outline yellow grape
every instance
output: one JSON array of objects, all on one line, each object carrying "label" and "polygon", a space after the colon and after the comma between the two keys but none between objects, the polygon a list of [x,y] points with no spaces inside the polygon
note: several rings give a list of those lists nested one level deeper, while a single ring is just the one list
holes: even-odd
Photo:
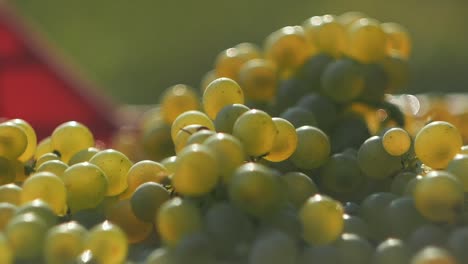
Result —
[{"label": "yellow grape", "polygon": [[242,104],[234,104],[223,107],[218,113],[214,121],[214,123],[217,132],[220,132],[232,134],[232,132],[234,124],[238,117],[247,111],[251,109],[250,108]]},{"label": "yellow grape", "polygon": [[368,63],[376,62],[382,60],[386,54],[387,36],[381,27],[379,22],[373,19],[367,18],[361,18],[352,24],[349,30],[349,56],[359,61],[359,62]]},{"label": "yellow grape", "polygon": [[0,156],[0,185],[2,185],[14,182],[16,175],[15,165],[8,159]]},{"label": "yellow grape", "polygon": [[380,64],[384,70],[388,77],[388,82],[385,91],[387,93],[397,93],[408,84],[410,76],[410,70],[408,61],[396,54],[393,54],[386,56]]},{"label": "yellow grape", "polygon": [[177,117],[172,124],[171,129],[171,137],[174,142],[178,132],[183,128],[188,125],[196,124],[199,125],[209,128],[210,130],[214,130],[214,126],[213,122],[205,113],[198,111],[194,110],[190,110],[192,111],[187,111]]},{"label": "yellow grape", "polygon": [[298,140],[298,138],[295,127],[291,123],[285,119],[276,117],[272,119],[278,131],[272,148],[268,155],[263,158],[270,161],[277,162],[282,161],[288,159],[292,155],[296,148]]},{"label": "yellow grape", "polygon": [[62,224],[55,226],[48,230],[45,240],[44,251],[44,256],[48,264],[72,263],[84,249],[84,241],[87,231],[85,228],[76,222],[67,222]]},{"label": "yellow grape", "polygon": [[87,162],[79,163],[71,166],[63,173],[63,179],[67,192],[67,202],[69,207],[72,212],[76,212],[83,209],[94,208],[103,200],[107,192],[108,186],[108,181],[106,176],[102,170],[97,166]]},{"label": "yellow grape", "polygon": [[187,141],[190,136],[199,131],[205,130],[209,130],[208,128],[201,125],[196,124],[192,124],[184,127],[178,132],[174,141],[175,149],[176,153],[178,153],[187,145]]},{"label": "yellow grape", "polygon": [[99,152],[99,149],[95,148],[96,147],[92,147],[79,151],[73,155],[70,159],[68,163],[69,166],[82,162],[88,162],[95,154]]},{"label": "yellow grape", "polygon": [[0,263],[7,264],[12,264],[13,262],[13,254],[12,249],[3,233],[0,233]]},{"label": "yellow grape", "polygon": [[233,128],[233,135],[239,139],[243,145],[247,155],[251,157],[259,157],[268,154],[272,149],[277,133],[277,129],[270,115],[261,110],[253,109],[242,114],[236,121]]},{"label": "yellow grape", "polygon": [[235,104],[244,104],[244,95],[243,91],[236,81],[223,77],[222,77],[215,80],[208,85],[203,94],[202,101],[204,110],[208,117],[214,120],[219,111],[224,107],[228,105]]},{"label": "yellow grape", "polygon": [[0,205],[0,232],[4,232],[5,228],[9,222],[15,215],[17,208],[17,206],[9,203],[3,202],[1,202]]},{"label": "yellow grape", "polygon": [[186,85],[182,84],[177,84],[166,89],[162,95],[160,102],[160,113],[163,119],[167,124],[171,124],[179,115],[187,111],[192,110],[197,110],[199,107],[199,100],[198,96],[194,90],[190,87]]},{"label": "yellow grape", "polygon": [[43,164],[45,162],[52,160],[60,160],[60,158],[57,154],[49,152],[42,155],[36,160],[35,164],[34,164],[36,168],[37,168]]},{"label": "yellow grape", "polygon": [[330,142],[328,136],[324,132],[319,129],[315,127],[307,126],[303,126],[296,129],[296,132],[298,137],[297,146],[290,158],[293,163],[298,167],[302,169],[312,169],[317,168],[324,164],[327,160],[330,154],[331,149]]},{"label": "yellow grape", "polygon": [[454,159],[450,161],[446,169],[447,172],[449,172],[455,176],[461,182],[463,186],[464,192],[468,192],[468,154],[457,154],[454,158]]},{"label": "yellow grape", "polygon": [[168,176],[170,173],[165,166],[160,163],[154,161],[148,160],[142,160],[132,165],[132,166],[128,171],[126,176],[127,180],[128,188],[120,195],[120,199],[125,199],[130,198],[135,190],[142,184],[148,182],[162,183],[167,180]]},{"label": "yellow grape", "polygon": [[127,179],[127,174],[129,170],[133,164],[124,154],[118,151],[112,149],[108,149],[99,152],[92,157],[88,162],[99,167],[104,173],[106,177],[108,182],[108,186],[106,196],[114,196],[120,194],[125,191],[128,186]]},{"label": "yellow grape", "polygon": [[337,17],[338,22],[345,26],[347,29],[356,21],[362,18],[365,18],[366,16],[366,15],[360,12],[353,11],[349,11],[342,14]]},{"label": "yellow grape", "polygon": [[50,172],[63,179],[63,175],[64,171],[68,168],[68,165],[63,162],[59,160],[50,160],[41,164],[36,170],[38,172]]},{"label": "yellow grape", "polygon": [[63,180],[54,174],[49,172],[37,172],[26,179],[22,185],[21,200],[23,204],[37,199],[40,199],[47,203],[53,210],[55,214],[60,215],[65,215],[67,208],[67,191],[64,184]]},{"label": "yellow grape", "polygon": [[202,130],[198,131],[189,136],[187,140],[186,145],[197,144],[203,144],[206,139],[215,134],[216,134],[216,132],[209,130]]},{"label": "yellow grape", "polygon": [[400,156],[406,153],[410,149],[411,145],[411,138],[407,131],[401,128],[391,128],[385,132],[382,138],[382,143],[384,148],[387,153],[393,156]]},{"label": "yellow grape", "polygon": [[270,61],[263,59],[254,59],[245,63],[242,67],[239,72],[239,83],[244,92],[246,100],[263,101],[269,101],[273,100],[276,94],[277,84],[278,83],[277,76],[276,68],[274,64]]},{"label": "yellow grape", "polygon": [[61,160],[67,163],[74,154],[79,151],[94,146],[94,137],[90,130],[84,125],[78,122],[74,121],[70,121],[62,124],[57,127],[53,132],[51,136],[52,145],[53,149],[59,152],[61,156]]},{"label": "yellow grape", "polygon": [[170,156],[160,161],[160,164],[164,166],[167,170],[170,173],[168,174],[172,174],[174,173],[177,166],[177,156]]},{"label": "yellow grape", "polygon": [[10,203],[14,205],[20,205],[21,203],[21,194],[22,188],[18,186],[15,184],[9,183],[11,184],[5,184],[0,186],[0,202]]},{"label": "yellow grape", "polygon": [[226,77],[237,81],[239,71],[243,64],[252,59],[259,58],[260,54],[259,48],[250,43],[242,43],[230,48],[225,50],[219,53],[216,59],[215,64],[215,68],[214,72],[216,77]]},{"label": "yellow grape", "polygon": [[36,150],[34,154],[34,159],[36,160],[43,155],[47,153],[50,153],[54,151],[52,144],[51,137],[47,137],[43,139],[37,144]]},{"label": "yellow grape", "polygon": [[17,159],[21,161],[25,162],[31,159],[33,156],[36,150],[37,144],[37,137],[35,131],[29,123],[22,119],[13,119],[8,121],[11,122],[18,126],[19,126],[24,130],[27,137],[27,146],[25,150],[22,155]]},{"label": "yellow grape", "polygon": [[24,129],[12,122],[4,122],[0,124],[0,156],[8,159],[15,160],[19,157],[24,153],[26,149],[28,144],[27,135]]},{"label": "yellow grape", "polygon": [[383,30],[387,36],[387,44],[386,51],[389,56],[396,51],[402,58],[408,59],[410,55],[411,49],[411,40],[408,31],[401,25],[397,23],[391,22],[386,23],[382,23],[381,26]]},{"label": "yellow grape", "polygon": [[444,121],[434,121],[423,127],[417,134],[414,142],[415,154],[424,164],[434,169],[441,169],[446,168],[449,162],[454,158],[457,153],[459,153],[463,143],[462,138],[456,127],[449,123]]},{"label": "yellow grape", "polygon": [[85,249],[89,249],[97,261],[97,263],[114,264],[119,264],[124,263],[127,257],[128,251],[128,244],[126,236],[122,229],[116,225],[108,221],[106,221],[92,228],[88,233],[85,239],[84,246]]},{"label": "yellow grape", "polygon": [[198,207],[197,207],[189,201],[176,197],[162,204],[159,210],[155,221],[155,225],[161,238],[165,244],[172,247],[177,245],[183,237],[198,232],[202,229],[202,215]]},{"label": "yellow grape", "polygon": [[205,73],[200,83],[200,92],[203,93],[207,86],[213,81],[219,77],[219,76],[216,75],[216,71],[214,69]]},{"label": "yellow grape", "polygon": [[177,160],[177,166],[172,177],[172,182],[173,186],[178,193],[189,196],[200,196],[208,193],[214,189],[218,182],[219,174],[219,170],[216,158],[215,153],[206,146],[198,144],[192,144],[183,149],[179,154]]}]

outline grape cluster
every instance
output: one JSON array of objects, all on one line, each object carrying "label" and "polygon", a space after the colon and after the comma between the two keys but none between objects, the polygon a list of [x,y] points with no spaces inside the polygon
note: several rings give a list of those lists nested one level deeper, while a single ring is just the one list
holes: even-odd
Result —
[{"label": "grape cluster", "polygon": [[242,43],[219,54],[213,70],[202,79],[203,96],[187,85],[178,84],[165,90],[158,104],[118,131],[107,147],[98,141],[84,124],[72,121],[59,125],[50,136],[38,142],[34,129],[23,119],[13,119],[0,123],[0,263],[91,263],[110,264],[135,263],[158,264],[301,264],[316,263],[385,264],[468,263],[468,256],[464,248],[468,240],[468,211],[464,200],[468,188],[468,146],[464,146],[460,131],[448,121],[431,121],[413,134],[406,132],[403,113],[385,97],[405,87],[410,44],[408,33],[397,23],[382,23],[352,11],[337,17],[329,15],[311,17],[300,26],[285,27],[268,36],[263,50],[250,43]]}]

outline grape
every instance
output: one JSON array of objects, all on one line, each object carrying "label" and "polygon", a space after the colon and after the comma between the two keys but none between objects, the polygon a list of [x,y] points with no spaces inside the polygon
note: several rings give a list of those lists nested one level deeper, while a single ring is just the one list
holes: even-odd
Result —
[{"label": "grape", "polygon": [[149,222],[153,222],[158,211],[162,203],[170,199],[170,194],[163,186],[158,183],[152,182],[147,182],[140,185],[133,193],[131,197],[130,202],[132,210],[136,217],[142,221]]},{"label": "grape", "polygon": [[53,151],[54,150],[52,144],[51,137],[47,137],[43,139],[37,144],[36,150],[34,155],[34,159],[36,160],[41,156],[47,153],[49,153]]},{"label": "grape", "polygon": [[35,260],[41,255],[43,248],[44,240],[47,230],[47,225],[36,215],[32,213],[27,213],[18,215],[11,219],[5,230],[5,234],[8,240],[8,243],[11,247],[16,260]]},{"label": "grape", "polygon": [[202,78],[200,82],[200,91],[203,93],[207,86],[213,81],[219,77],[219,76],[216,75],[216,71],[214,69],[205,73]]},{"label": "grape", "polygon": [[209,129],[205,127],[197,124],[193,124],[184,127],[178,132],[175,139],[174,140],[175,150],[177,154],[186,146],[187,146],[187,141],[190,136],[199,131],[207,130]]},{"label": "grape", "polygon": [[465,227],[460,227],[453,230],[450,234],[447,241],[447,248],[459,262],[460,263],[466,263],[468,259],[468,253],[465,246],[467,244],[468,240],[468,229],[465,225]]},{"label": "grape", "polygon": [[160,164],[166,168],[170,176],[171,177],[172,177],[171,174],[173,174],[175,171],[176,166],[177,168],[177,156],[170,156],[160,161]]},{"label": "grape", "polygon": [[183,149],[179,154],[177,160],[177,166],[172,177],[172,183],[177,192],[189,196],[201,196],[213,190],[218,182],[219,174],[219,170],[214,152],[204,145],[196,144],[192,144]]},{"label": "grape", "polygon": [[174,250],[175,263],[211,264],[215,264],[215,255],[214,250],[206,234],[200,233],[194,233],[196,234],[191,234],[184,237],[182,239],[177,245]]},{"label": "grape", "polygon": [[296,105],[305,109],[313,113],[316,119],[317,127],[325,131],[329,131],[332,126],[335,122],[337,118],[337,108],[333,102],[328,98],[317,93],[309,93],[303,97],[298,101]]},{"label": "grape", "polygon": [[142,160],[132,165],[132,167],[128,170],[126,178],[128,186],[126,190],[120,195],[120,199],[125,199],[131,197],[134,191],[142,184],[148,182],[162,183],[167,180],[170,173],[165,166],[160,163],[154,161],[148,160]]},{"label": "grape", "polygon": [[0,205],[0,232],[3,232],[6,226],[10,220],[15,214],[17,208],[16,205],[4,202],[1,202]]},{"label": "grape", "polygon": [[262,101],[271,101],[275,97],[276,93],[277,83],[277,79],[276,68],[272,62],[264,59],[254,59],[245,63],[241,68],[239,72],[239,83],[243,90],[247,100]]},{"label": "grape", "polygon": [[323,16],[315,16],[306,20],[302,25],[307,38],[319,52],[324,52],[334,57],[338,58],[342,56],[347,47],[348,41],[347,33],[345,27],[337,21],[337,19],[332,15],[325,15]]},{"label": "grape", "polygon": [[382,138],[382,142],[383,146],[387,153],[393,156],[400,156],[404,154],[409,151],[411,144],[411,139],[407,131],[401,128],[391,128],[385,132]]},{"label": "grape", "polygon": [[306,174],[299,172],[291,172],[284,174],[281,178],[284,183],[286,187],[288,199],[290,202],[298,208],[300,208],[308,198],[318,193],[318,189],[315,183]]},{"label": "grape", "polygon": [[214,123],[217,132],[222,132],[232,134],[232,132],[234,124],[238,117],[249,110],[250,110],[248,107],[242,104],[231,104],[233,105],[228,105],[222,108],[218,113],[214,121]]},{"label": "grape", "polygon": [[338,251],[336,247],[332,245],[320,245],[316,246],[310,246],[305,249],[301,257],[301,261],[298,263],[302,264],[317,263],[338,264],[341,263],[339,259],[338,252],[336,251]]},{"label": "grape", "polygon": [[348,112],[341,116],[337,119],[333,128],[330,133],[330,139],[332,146],[332,152],[334,153],[341,152],[347,149],[351,148],[355,149],[359,149],[363,142],[371,136],[368,126],[365,120],[362,116],[355,113],[350,113]]},{"label": "grape", "polygon": [[367,224],[363,219],[358,216],[354,216],[345,214],[343,216],[344,222],[343,233],[355,234],[361,237],[368,239],[370,238],[370,232],[369,228]]},{"label": "grape", "polygon": [[241,67],[248,61],[252,59],[260,58],[260,49],[253,44],[249,43],[242,43],[232,48],[227,49],[218,54],[215,64],[215,73],[217,77],[226,77],[235,80],[237,80]]},{"label": "grape", "polygon": [[106,217],[102,209],[102,208],[97,207],[99,208],[90,208],[81,210],[74,212],[71,213],[71,220],[78,222],[78,223],[86,228],[86,229],[90,229],[95,226],[106,220]]},{"label": "grape", "polygon": [[0,185],[0,203],[4,203],[2,202],[9,203],[15,205],[20,205],[21,203],[21,192],[22,188],[14,184],[11,183],[9,184]]},{"label": "grape", "polygon": [[343,212],[342,205],[338,202],[327,196],[316,194],[308,199],[303,205],[300,210],[299,215],[303,228],[303,237],[309,244],[316,245],[321,245],[330,243],[339,237],[344,227]]},{"label": "grape", "polygon": [[36,199],[40,199],[47,203],[53,209],[54,213],[61,216],[65,214],[67,210],[67,191],[63,180],[54,174],[49,172],[38,172],[29,177],[22,185],[21,199],[22,203],[25,203]]},{"label": "grape", "polygon": [[364,221],[368,224],[370,231],[370,237],[373,239],[378,241],[386,237],[390,231],[387,224],[387,216],[385,213],[390,203],[398,197],[391,193],[380,192],[372,194],[365,198],[361,205],[360,215]]},{"label": "grape", "polygon": [[296,131],[294,127],[290,122],[285,119],[281,118],[272,118],[278,132],[276,136],[271,150],[268,155],[263,158],[270,161],[277,162],[285,160],[289,158],[295,150],[297,145],[297,140],[298,142]]},{"label": "grape", "polygon": [[380,243],[376,249],[373,260],[373,264],[392,264],[396,263],[401,264],[410,264],[411,254],[409,247],[402,241],[394,238],[389,238]]},{"label": "grape", "polygon": [[107,220],[111,221],[115,225],[119,226],[126,235],[128,243],[137,243],[143,241],[147,237],[148,237],[152,230],[152,226],[151,222],[145,222],[136,217],[132,209],[132,204],[131,206],[130,200],[126,199],[127,200],[122,200],[110,206],[106,211]]},{"label": "grape", "polygon": [[214,125],[212,121],[206,114],[199,111],[191,110],[192,111],[187,111],[177,117],[172,124],[171,129],[171,136],[173,141],[174,141],[178,132],[186,126],[188,125],[197,124],[206,127],[211,130],[215,130]]},{"label": "grape", "polygon": [[413,195],[416,207],[422,215],[432,221],[439,222],[446,222],[453,223],[461,213],[463,207],[464,197],[464,193],[463,188],[459,180],[454,176],[448,172],[442,171],[431,171],[416,183]]},{"label": "grape", "polygon": [[283,194],[283,191],[280,180],[276,172],[269,168],[260,164],[250,162],[239,166],[233,175],[228,185],[229,191],[229,198],[232,203],[251,215],[258,217],[265,217],[270,216],[276,212],[283,204],[286,198]]},{"label": "grape", "polygon": [[167,124],[171,124],[179,115],[187,111],[192,110],[197,110],[199,107],[198,97],[195,91],[190,87],[186,85],[181,84],[177,84],[166,89],[162,95],[160,101],[160,113],[163,119]]},{"label": "grape", "polygon": [[406,185],[407,187],[408,182],[415,178],[417,176],[415,173],[408,171],[403,171],[405,172],[398,173],[393,179],[391,185],[391,192],[397,195],[403,195],[405,191]]},{"label": "grape", "polygon": [[450,253],[446,250],[442,248],[436,247],[426,247],[415,254],[411,260],[411,264],[429,264],[433,263],[448,264],[457,264],[457,262]]},{"label": "grape", "polygon": [[403,239],[407,239],[412,233],[416,229],[421,226],[428,223],[428,220],[423,217],[416,208],[412,197],[400,197],[395,199],[394,199],[387,205],[383,214],[385,218],[385,222],[388,223],[389,234],[394,237]]},{"label": "grape", "polygon": [[161,205],[157,215],[155,225],[162,240],[169,246],[176,246],[184,237],[197,232],[201,230],[202,226],[202,215],[198,208],[191,202],[177,197],[167,201]]},{"label": "grape", "polygon": [[114,196],[119,194],[125,191],[128,186],[127,179],[127,174],[129,170],[133,164],[124,154],[118,151],[112,149],[108,149],[99,152],[92,157],[88,162],[97,166],[104,172],[108,182],[108,186],[106,196]]},{"label": "grape", "polygon": [[89,249],[97,261],[98,263],[115,264],[119,264],[124,262],[127,256],[128,250],[127,239],[124,232],[116,225],[108,221],[106,221],[92,228],[88,233],[85,239],[84,246],[85,249]]},{"label": "grape", "polygon": [[465,155],[456,155],[453,160],[450,161],[448,165],[446,171],[454,175],[462,184],[464,192],[468,192],[468,154],[463,154]]},{"label": "grape", "polygon": [[0,263],[8,264],[12,264],[13,262],[13,254],[11,246],[9,245],[7,240],[4,234],[2,234],[4,233],[0,234]]},{"label": "grape", "polygon": [[385,100],[385,93],[387,88],[389,84],[389,77],[384,69],[382,65],[374,63],[370,64],[365,64],[361,65],[362,72],[364,79],[364,87],[360,95],[357,99],[357,101],[361,101],[373,105],[378,104]]},{"label": "grape", "polygon": [[358,216],[360,212],[361,208],[357,203],[353,202],[346,202],[344,205],[344,210],[345,214],[351,215],[354,216]]},{"label": "grape", "polygon": [[94,139],[93,135],[89,129],[84,125],[75,121],[71,121],[62,124],[57,127],[53,132],[51,136],[51,142],[53,149],[59,152],[61,156],[61,160],[67,163],[74,154],[79,151],[94,146]]},{"label": "grape", "polygon": [[304,95],[310,92],[310,88],[305,81],[297,77],[292,77],[285,80],[280,80],[279,85],[274,103],[274,114],[278,114],[286,109],[295,105],[297,101],[301,99]]},{"label": "grape", "polygon": [[410,75],[410,67],[407,61],[395,54],[385,57],[380,63],[386,73],[388,77],[388,84],[386,88],[386,93],[395,93],[399,92],[409,83]]},{"label": "grape", "polygon": [[36,150],[37,144],[37,137],[35,131],[29,123],[22,119],[13,119],[8,121],[22,128],[24,131],[26,135],[27,139],[27,146],[23,153],[18,157],[18,160],[25,162],[31,159],[33,156]]},{"label": "grape", "polygon": [[0,124],[0,157],[9,159],[14,160],[21,156],[25,151],[27,147],[28,143],[27,135],[24,129],[20,126],[12,122],[4,122]]},{"label": "grape", "polygon": [[44,251],[44,256],[48,264],[52,264],[71,263],[83,250],[84,239],[87,231],[84,227],[75,222],[68,222],[56,226],[48,230],[45,240]]},{"label": "grape", "polygon": [[379,22],[373,19],[367,18],[362,18],[354,22],[353,22],[349,29],[349,44],[348,55],[357,60],[364,63],[369,63],[379,61],[385,57],[386,53],[387,37]]},{"label": "grape", "polygon": [[0,156],[0,185],[8,184],[14,182],[16,175],[14,164],[8,159]]},{"label": "grape", "polygon": [[159,160],[164,158],[175,154],[173,141],[171,137],[171,126],[168,125],[162,122],[158,122],[143,132],[142,141],[143,149],[145,156],[145,158],[153,160]]},{"label": "grape", "polygon": [[337,17],[338,22],[342,24],[348,29],[352,24],[354,22],[362,18],[365,18],[366,16],[366,15],[360,12],[353,11],[349,11],[342,14]]},{"label": "grape", "polygon": [[67,203],[71,211],[74,212],[84,209],[90,208],[94,208],[103,200],[109,185],[107,177],[101,169],[95,165],[87,162],[79,163],[71,166],[64,172],[63,179],[67,192]]},{"label": "grape", "polygon": [[68,163],[69,166],[82,162],[88,162],[95,154],[99,152],[99,149],[98,149],[94,147],[92,147],[79,151],[73,155]]},{"label": "grape", "polygon": [[293,163],[298,167],[302,169],[312,169],[317,168],[324,164],[328,158],[330,154],[330,143],[329,139],[325,133],[319,129],[314,127],[308,126],[303,126],[296,129],[298,140],[296,149],[290,158]]},{"label": "grape", "polygon": [[298,256],[298,250],[297,246],[291,238],[285,234],[277,231],[275,232],[271,232],[259,237],[253,244],[249,256],[248,264],[274,264],[291,263],[295,263]]},{"label": "grape", "polygon": [[286,109],[285,111],[281,113],[280,117],[286,120],[291,123],[294,127],[299,127],[307,125],[310,126],[317,126],[317,122],[316,119],[315,114],[310,111],[300,107],[294,106],[296,107],[291,107]]},{"label": "grape", "polygon": [[258,233],[273,232],[277,231],[281,232],[285,234],[291,238],[297,241],[302,240],[302,226],[301,222],[297,213],[297,208],[290,203],[288,203],[282,208],[269,218],[262,218],[260,224]]},{"label": "grape", "polygon": [[439,226],[432,224],[426,224],[419,227],[408,237],[407,242],[413,252],[415,252],[429,246],[436,246],[441,247],[445,245],[447,240],[448,236],[444,229]]},{"label": "grape", "polygon": [[215,134],[216,134],[216,132],[209,130],[201,130],[199,131],[198,131],[189,136],[187,140],[186,145],[197,144],[202,144],[204,143],[206,139]]},{"label": "grape", "polygon": [[402,167],[400,158],[398,157],[392,156],[386,152],[382,143],[382,138],[378,136],[373,136],[364,142],[359,149],[357,158],[360,167],[364,174],[370,178],[375,179],[383,179],[388,177],[398,172]]},{"label": "grape", "polygon": [[35,163],[35,168],[37,168],[43,164],[44,163],[48,161],[55,160],[60,160],[60,157],[55,153],[45,153],[38,158]]},{"label": "grape", "polygon": [[154,250],[148,255],[144,263],[147,264],[173,264],[175,260],[174,261],[175,257],[174,254],[170,249],[163,247]]},{"label": "grape", "polygon": [[386,54],[390,55],[396,52],[401,56],[406,59],[410,56],[411,48],[411,42],[409,34],[405,28],[401,25],[397,23],[393,22],[389,22],[387,23],[382,23],[381,26],[384,32],[386,33],[387,37]]},{"label": "grape", "polygon": [[373,252],[374,252],[372,245],[366,240],[355,234],[343,234],[333,243],[337,249],[337,253],[341,263],[358,264],[371,264]]},{"label": "grape", "polygon": [[415,187],[418,181],[424,177],[422,175],[418,175],[412,179],[408,181],[405,187],[403,195],[407,196],[413,197]]},{"label": "grape", "polygon": [[59,160],[51,160],[44,162],[35,170],[38,172],[49,172],[54,174],[60,178],[63,179],[63,175],[64,171],[68,168],[68,165],[65,163]]},{"label": "grape", "polygon": [[28,202],[19,206],[15,212],[15,216],[21,215],[23,214],[32,213],[40,218],[45,224],[48,229],[56,224],[57,224],[58,220],[57,216],[53,211],[50,205],[39,199],[37,199],[31,202]]},{"label": "grape", "polygon": [[360,95],[364,88],[364,78],[359,64],[351,59],[340,59],[328,64],[321,78],[322,90],[323,93],[332,100],[337,103],[346,103],[356,99]]},{"label": "grape", "polygon": [[219,112],[222,108],[228,105],[235,104],[244,104],[244,96],[243,91],[240,87],[234,80],[227,78],[222,77],[215,80],[208,85],[203,94],[202,103],[203,101],[203,108],[208,117],[214,120]]},{"label": "grape", "polygon": [[251,157],[259,157],[268,154],[272,148],[278,131],[271,117],[266,112],[259,110],[253,109],[246,112],[239,117],[234,124],[233,131],[233,135],[239,139],[243,145],[246,153]]},{"label": "grape", "polygon": [[28,164],[22,162],[18,160],[12,160],[13,165],[15,168],[15,177],[14,181],[16,184],[20,184],[26,180],[29,175],[32,171],[32,168],[29,162]]}]

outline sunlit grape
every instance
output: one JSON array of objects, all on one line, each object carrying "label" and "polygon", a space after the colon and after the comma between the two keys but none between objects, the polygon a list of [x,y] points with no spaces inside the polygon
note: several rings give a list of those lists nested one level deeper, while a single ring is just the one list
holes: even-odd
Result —
[{"label": "sunlit grape", "polygon": [[399,156],[404,154],[410,149],[411,145],[411,139],[407,131],[401,128],[391,128],[385,132],[382,138],[382,143],[384,148],[390,155],[395,156]]},{"label": "sunlit grape", "polygon": [[235,104],[244,104],[244,95],[243,91],[239,85],[234,80],[227,78],[218,78],[209,84],[205,90],[203,94],[202,103],[203,101],[203,108],[206,114],[213,120],[217,117],[216,116],[222,108],[228,105]]},{"label": "sunlit grape", "polygon": [[24,152],[18,158],[19,161],[25,162],[31,159],[36,151],[37,143],[37,137],[35,131],[31,125],[29,123],[22,119],[13,119],[8,121],[11,122],[16,125],[21,127],[24,131],[26,135],[27,139],[27,146]]},{"label": "sunlit grape", "polygon": [[98,263],[115,264],[120,264],[126,260],[128,252],[128,248],[127,239],[125,233],[116,225],[108,221],[106,221],[91,229],[87,235],[84,244],[84,248],[90,250],[96,259]]},{"label": "sunlit grape", "polygon": [[44,251],[44,256],[48,264],[59,264],[63,263],[72,262],[83,250],[84,239],[87,231],[84,227],[75,222],[68,222],[56,226],[48,230],[45,240]]},{"label": "sunlit grape", "polygon": [[171,124],[179,115],[186,111],[193,110],[197,110],[199,106],[198,97],[194,90],[190,87],[186,85],[181,84],[177,84],[166,89],[162,95],[160,101],[160,112],[163,119],[167,124]]},{"label": "sunlit grape", "polygon": [[330,142],[328,136],[324,132],[317,128],[309,126],[303,126],[296,129],[298,140],[296,149],[290,158],[293,163],[300,168],[305,169],[312,169],[317,168],[324,164],[328,158],[330,154]]},{"label": "sunlit grape", "polygon": [[53,132],[51,136],[51,140],[52,148],[60,153],[61,157],[61,160],[67,163],[74,154],[79,151],[94,146],[94,137],[90,130],[84,125],[80,123],[74,121],[70,121],[62,124],[57,127]]},{"label": "sunlit grape", "polygon": [[26,132],[22,127],[12,122],[4,122],[0,124],[0,156],[9,159],[14,160],[21,156],[25,151],[28,145],[28,140]]}]

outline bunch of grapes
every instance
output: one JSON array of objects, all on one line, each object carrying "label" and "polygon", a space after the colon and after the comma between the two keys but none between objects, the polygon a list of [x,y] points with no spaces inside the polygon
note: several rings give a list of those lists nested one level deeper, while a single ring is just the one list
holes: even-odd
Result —
[{"label": "bunch of grapes", "polygon": [[337,17],[329,15],[311,17],[300,26],[285,27],[267,37],[263,51],[253,44],[243,43],[220,53],[214,68],[202,81],[202,95],[189,86],[180,84],[168,88],[163,94],[157,107],[149,109],[132,124],[119,130],[107,148],[97,141],[85,125],[72,121],[59,125],[49,137],[37,142],[35,131],[25,120],[13,119],[0,123],[0,263],[91,263],[110,264],[135,263],[158,264],[302,264],[315,263],[386,264],[467,263],[468,215],[464,193],[468,191],[468,146],[464,146],[460,131],[448,121],[431,121],[414,134],[407,133],[402,112],[385,98],[385,94],[398,91],[405,86],[410,43],[408,33],[396,23],[381,23],[352,11]]}]

